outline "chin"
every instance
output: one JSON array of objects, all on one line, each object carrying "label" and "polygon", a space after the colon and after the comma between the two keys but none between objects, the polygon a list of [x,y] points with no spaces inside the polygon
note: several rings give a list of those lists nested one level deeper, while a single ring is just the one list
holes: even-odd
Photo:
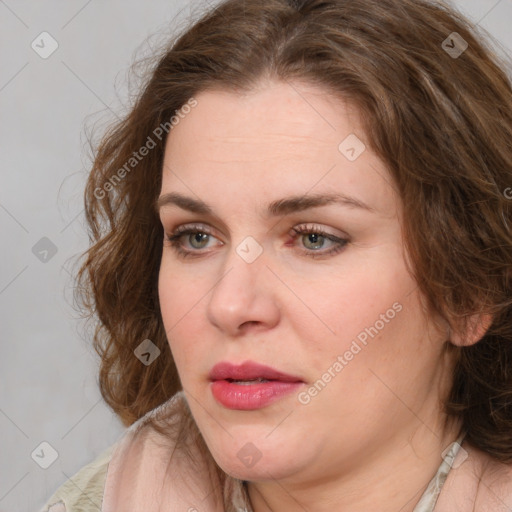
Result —
[{"label": "chin", "polygon": [[246,467],[237,461],[224,459],[224,460],[216,461],[223,471],[235,479],[257,482],[255,481],[267,481],[285,478],[290,475],[292,469],[289,464],[283,468],[283,462],[277,463],[264,462],[262,458],[252,467]]},{"label": "chin", "polygon": [[[283,450],[286,439],[278,438],[272,441],[264,439],[268,432],[266,431],[254,436],[245,435],[241,437],[235,436],[226,444],[211,446],[210,450],[216,462],[223,471],[233,477],[242,480],[261,481],[285,478],[296,472],[298,463],[297,456],[300,452],[300,445]],[[293,460],[293,466],[289,463]]]}]

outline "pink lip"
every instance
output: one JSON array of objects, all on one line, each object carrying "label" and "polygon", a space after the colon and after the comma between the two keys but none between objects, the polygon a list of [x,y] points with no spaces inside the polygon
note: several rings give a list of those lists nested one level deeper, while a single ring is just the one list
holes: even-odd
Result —
[{"label": "pink lip", "polygon": [[303,382],[303,380],[299,377],[283,373],[271,367],[259,364],[251,361],[247,361],[240,365],[235,365],[228,362],[222,362],[215,365],[210,372],[209,377],[212,381],[229,379],[234,380],[248,380],[260,378],[270,380],[289,382]]},{"label": "pink lip", "polygon": [[[298,377],[289,375],[264,365],[249,361],[237,366],[227,362],[219,363],[213,367],[209,375],[211,381],[210,388],[215,399],[226,408],[241,410],[252,410],[261,408],[294,391],[305,382]],[[241,384],[234,381],[264,379],[269,382],[256,382],[252,384]]]}]

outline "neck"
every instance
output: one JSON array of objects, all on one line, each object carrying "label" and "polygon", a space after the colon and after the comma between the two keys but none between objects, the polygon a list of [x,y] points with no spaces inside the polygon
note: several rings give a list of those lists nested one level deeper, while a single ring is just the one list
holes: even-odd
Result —
[{"label": "neck", "polygon": [[252,507],[254,512],[273,512],[280,510],[303,512],[308,509],[317,512],[331,512],[335,510],[355,512],[366,512],[370,510],[379,510],[379,512],[412,512],[442,462],[442,454],[451,443],[457,439],[461,429],[460,420],[448,420],[446,427],[438,425],[434,430],[423,424],[418,427],[417,420],[408,433],[402,432],[372,456],[359,459],[365,462],[338,474],[325,475],[322,481],[301,478],[297,473],[292,479],[274,480],[263,482],[249,482],[248,491]]}]

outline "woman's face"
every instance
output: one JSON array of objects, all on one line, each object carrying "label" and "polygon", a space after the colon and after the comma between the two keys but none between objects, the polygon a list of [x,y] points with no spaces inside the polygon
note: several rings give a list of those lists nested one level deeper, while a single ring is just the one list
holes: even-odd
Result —
[{"label": "woman's face", "polygon": [[[405,264],[401,204],[384,163],[368,148],[355,110],[312,85],[273,82],[244,97],[229,92],[209,91],[196,96],[197,104],[172,130],[167,141],[159,212],[166,235],[173,236],[180,227],[192,231],[164,244],[159,279],[161,311],[169,343],[192,414],[215,460],[228,473],[243,480],[283,479],[294,482],[332,477],[370,463],[387,450],[398,450],[415,441],[428,443],[441,429],[440,401],[450,384],[451,362],[442,350],[447,333],[425,316],[420,293]],[[212,376],[214,366],[224,361],[236,366],[251,362],[273,368],[290,379],[247,366]],[[338,197],[331,201],[318,200],[325,195]],[[270,382],[247,382],[260,376]],[[188,199],[177,200],[167,194],[178,194]]]}]

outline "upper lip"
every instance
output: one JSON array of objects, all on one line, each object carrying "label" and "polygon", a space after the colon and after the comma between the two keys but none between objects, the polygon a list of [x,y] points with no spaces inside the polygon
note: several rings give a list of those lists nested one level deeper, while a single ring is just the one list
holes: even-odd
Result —
[{"label": "upper lip", "polygon": [[212,381],[229,379],[234,380],[251,380],[260,378],[268,380],[277,380],[287,382],[303,382],[301,378],[281,372],[271,367],[250,361],[247,361],[239,365],[228,362],[221,362],[215,365],[209,373],[209,377]]}]

